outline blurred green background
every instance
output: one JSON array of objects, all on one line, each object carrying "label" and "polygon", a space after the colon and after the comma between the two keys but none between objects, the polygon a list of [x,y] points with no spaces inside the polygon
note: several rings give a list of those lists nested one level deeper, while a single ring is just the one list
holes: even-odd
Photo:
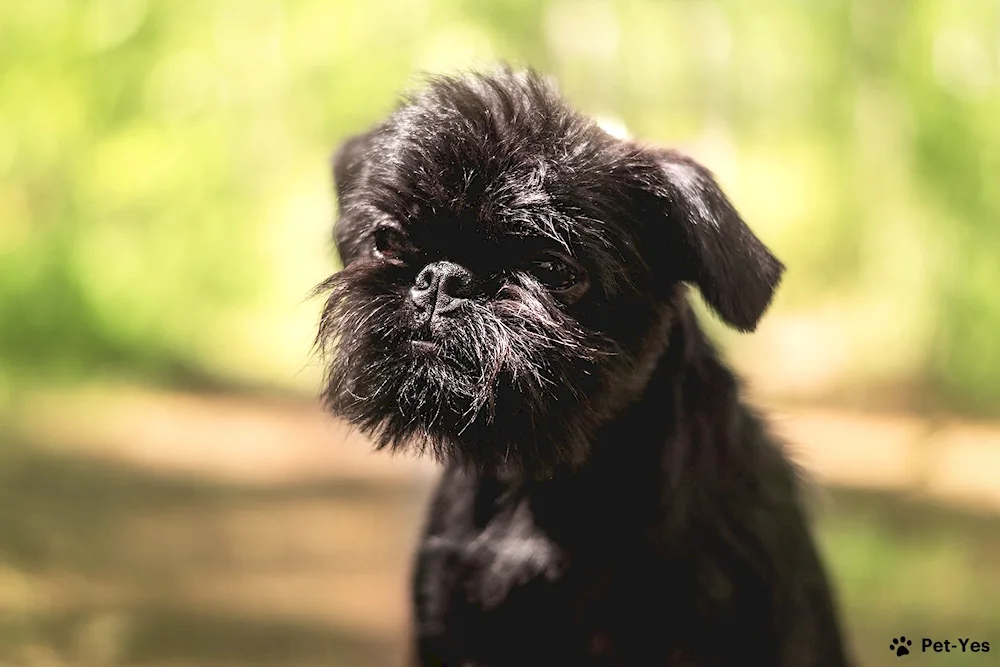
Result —
[{"label": "blurred green background", "polygon": [[[380,665],[401,649],[407,557],[432,471],[421,464],[372,460],[310,407],[321,373],[309,351],[319,305],[305,297],[336,266],[328,235],[334,212],[328,160],[337,142],[381,118],[422,73],[473,68],[503,58],[554,74],[575,106],[642,139],[681,147],[713,169],[751,225],[790,267],[773,309],[756,335],[740,338],[708,322],[763,403],[784,411],[832,492],[819,520],[864,664],[891,664],[888,640],[900,633],[992,640],[1000,652],[1000,475],[997,418],[1000,406],[1000,3],[995,0],[454,0],[289,1],[35,0],[0,6],[0,665]],[[917,655],[926,662],[989,662],[989,656]],[[980,488],[955,509],[943,490]]]}]

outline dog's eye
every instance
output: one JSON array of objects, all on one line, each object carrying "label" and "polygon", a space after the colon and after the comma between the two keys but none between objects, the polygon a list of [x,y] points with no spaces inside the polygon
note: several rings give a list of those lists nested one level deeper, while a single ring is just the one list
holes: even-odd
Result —
[{"label": "dog's eye", "polygon": [[389,259],[400,259],[409,247],[405,236],[398,230],[392,227],[381,227],[376,229],[373,235],[373,246],[375,255],[382,258]]},{"label": "dog's eye", "polygon": [[579,282],[581,271],[576,264],[554,253],[548,252],[535,257],[528,265],[528,271],[540,282],[550,290],[558,291],[567,290]]}]

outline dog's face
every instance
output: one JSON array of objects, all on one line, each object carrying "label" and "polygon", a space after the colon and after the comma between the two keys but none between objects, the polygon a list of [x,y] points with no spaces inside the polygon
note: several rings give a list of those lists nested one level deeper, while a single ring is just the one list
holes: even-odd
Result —
[{"label": "dog's face", "polygon": [[680,283],[693,282],[722,319],[741,330],[752,330],[767,307],[783,267],[743,223],[707,170],[681,155],[617,140],[567,107],[549,84],[535,74],[502,73],[435,80],[372,131],[348,140],[333,157],[339,212],[334,238],[345,268],[317,288],[328,295],[318,335],[328,361],[324,399],[328,408],[372,436],[378,447],[424,449],[441,458],[493,470],[509,469],[540,477],[585,460],[593,430],[641,394],[664,345],[678,305]]}]

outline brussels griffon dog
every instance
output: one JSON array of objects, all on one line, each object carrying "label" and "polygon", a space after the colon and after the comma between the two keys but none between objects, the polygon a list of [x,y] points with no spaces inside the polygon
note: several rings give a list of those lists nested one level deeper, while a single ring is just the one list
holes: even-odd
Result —
[{"label": "brussels griffon dog", "polygon": [[614,138],[567,105],[547,78],[503,69],[492,73],[435,78],[371,131],[346,140],[332,160],[339,214],[333,236],[344,267],[316,289],[326,298],[317,339],[326,359],[324,405],[386,449],[426,452],[445,464],[416,559],[413,584],[415,665],[465,666],[837,667],[849,664],[830,584],[810,530],[796,471],[756,414],[741,402],[738,382],[707,340],[685,296],[690,284],[722,320],[742,332],[753,331],[769,304],[784,267],[749,229],[706,168],[677,152]]}]

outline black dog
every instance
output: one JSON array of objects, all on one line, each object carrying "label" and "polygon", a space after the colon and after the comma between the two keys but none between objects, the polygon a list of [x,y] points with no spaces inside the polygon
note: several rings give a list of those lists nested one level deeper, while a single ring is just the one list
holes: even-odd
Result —
[{"label": "black dog", "polygon": [[721,319],[740,330],[752,331],[768,306],[784,267],[750,231],[704,167],[677,153],[615,139],[564,104],[553,87],[536,74],[507,71],[434,80],[372,131],[348,140],[333,158],[340,213],[334,237],[345,268],[317,288],[328,296],[317,338],[329,358],[324,400],[330,410],[370,435],[379,448],[424,450],[447,464],[418,554],[414,585],[417,664],[452,666],[695,666],[804,667],[848,665],[835,604],[804,513],[797,473],[755,414],[740,402],[738,383],[703,335],[685,297],[685,283],[694,284]]}]

